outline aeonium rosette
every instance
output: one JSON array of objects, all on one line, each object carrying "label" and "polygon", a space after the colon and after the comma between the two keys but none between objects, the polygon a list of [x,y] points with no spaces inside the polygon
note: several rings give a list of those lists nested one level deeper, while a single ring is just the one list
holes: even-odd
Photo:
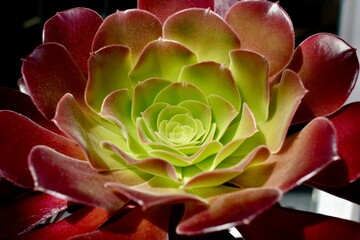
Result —
[{"label": "aeonium rosette", "polygon": [[[176,228],[177,233],[189,235],[209,233],[248,223],[278,202],[283,193],[308,180],[332,162],[342,161],[350,164],[352,171],[346,183],[355,181],[359,176],[353,151],[345,157],[339,155],[342,133],[335,133],[340,124],[330,119],[341,119],[342,113],[329,118],[324,117],[337,111],[347,98],[357,76],[359,65],[354,49],[338,37],[330,34],[318,34],[306,39],[295,51],[293,26],[286,12],[276,3],[252,0],[235,3],[223,18],[215,12],[213,1],[198,3],[173,3],[169,6],[157,6],[156,1],[139,1],[139,9],[118,11],[102,20],[98,14],[86,8],[76,8],[61,12],[47,21],[44,27],[44,43],[23,60],[21,87],[29,94],[36,107],[49,122],[37,115],[25,114],[27,110],[21,109],[23,115],[10,111],[2,111],[2,127],[16,121],[16,125],[3,135],[10,136],[15,131],[21,131],[25,139],[12,139],[11,144],[24,144],[24,151],[6,150],[7,156],[23,157],[20,166],[14,167],[2,162],[2,176],[20,186],[41,191],[68,201],[105,209],[112,213],[127,209],[116,227],[110,227],[115,233],[145,236],[144,229],[128,233],[123,226],[140,224],[163,227],[147,230],[152,233],[166,232],[171,214],[169,206],[183,202],[185,207],[183,216]],[[353,128],[360,121],[357,112],[360,104],[356,103],[342,111],[356,119],[348,128]],[[290,124],[309,122],[301,131],[288,137]],[[321,186],[327,183],[321,176],[312,183]],[[106,231],[99,230],[89,235],[106,237]],[[245,226],[242,230],[251,239],[253,233]],[[352,140],[359,138],[356,130],[347,137]],[[64,202],[60,202],[54,209],[64,210]],[[164,217],[163,221],[155,218],[159,210]],[[129,207],[129,199],[137,204],[133,209]],[[89,230],[80,230],[70,235],[81,234]],[[355,229],[354,222],[347,229]]]}]

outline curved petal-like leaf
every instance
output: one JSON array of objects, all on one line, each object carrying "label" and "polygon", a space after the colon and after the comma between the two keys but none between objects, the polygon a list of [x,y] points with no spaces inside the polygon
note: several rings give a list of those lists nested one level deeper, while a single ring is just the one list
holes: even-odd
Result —
[{"label": "curved petal-like leaf", "polygon": [[144,49],[140,56],[138,61],[130,73],[130,77],[132,82],[136,84],[149,78],[162,78],[167,79],[173,82],[177,81],[180,72],[183,66],[196,63],[197,59],[196,55],[184,46],[176,42],[160,38],[160,39],[150,42]]},{"label": "curved petal-like leaf", "polygon": [[193,100],[198,101],[205,104],[208,104],[208,101],[203,91],[199,88],[194,85],[189,83],[179,82],[175,82],[165,88],[161,91],[159,93],[154,100],[155,103],[163,102],[174,106],[181,103],[181,102],[189,100]]},{"label": "curved petal-like leaf", "polygon": [[86,207],[79,210],[62,220],[57,222],[41,228],[26,234],[18,236],[16,239],[21,240],[35,239],[40,240],[46,240],[50,239],[57,240],[69,239],[74,236],[96,230],[104,223],[108,220],[111,214],[105,210],[100,208],[94,208]]},{"label": "curved petal-like leaf", "polygon": [[152,239],[153,240],[168,240],[168,229],[170,214],[170,206],[162,206],[153,208],[143,211],[140,207],[136,207],[132,209],[123,217],[111,224],[110,224],[99,230],[87,233],[71,238],[73,240],[105,239],[118,240]]},{"label": "curved petal-like leaf", "polygon": [[131,49],[131,62],[135,63],[137,60],[144,47],[150,42],[157,39],[162,36],[162,26],[160,22],[155,16],[148,12],[137,9],[131,9],[133,10],[119,11],[106,17],[96,33],[93,43],[93,52],[107,45],[118,44],[126,46]]},{"label": "curved petal-like leaf", "polygon": [[329,117],[329,118],[335,127],[337,135],[337,140],[338,152],[341,158],[341,160],[332,164],[327,167],[313,178],[310,181],[312,184],[337,187],[343,185],[345,185],[354,181],[360,177],[360,162],[359,164],[360,154],[359,150],[360,146],[360,102],[354,102],[356,103],[351,103],[345,106],[339,111]]},{"label": "curved petal-like leaf", "polygon": [[301,240],[335,240],[347,238],[352,239],[360,239],[359,223],[318,214],[278,207],[273,207],[273,208],[265,212],[252,221],[247,225],[240,225],[238,228],[244,238],[251,240],[265,239],[272,240],[284,239]]},{"label": "curved petal-like leaf", "polygon": [[119,45],[111,45],[100,49],[92,54],[89,60],[89,79],[86,88],[85,97],[86,101],[95,111],[99,112],[104,99],[110,92],[120,89],[125,88],[132,91],[128,74],[130,71],[130,52],[129,48]]},{"label": "curved petal-like leaf", "polygon": [[118,126],[109,122],[105,119],[101,118],[89,109],[82,109],[71,94],[66,94],[59,102],[56,114],[53,120],[58,127],[69,136],[77,141],[83,149],[87,156],[87,158],[93,167],[99,170],[103,170],[122,169],[126,168],[120,159],[110,151],[102,148],[100,143],[105,140],[118,144],[129,151],[127,144]]},{"label": "curved petal-like leaf", "polygon": [[124,206],[125,202],[119,198],[110,190],[104,187],[105,182],[124,182],[127,184],[137,184],[142,182],[142,176],[138,175],[133,171],[124,170],[105,173],[100,173],[95,170],[86,162],[77,160],[61,154],[45,146],[36,146],[31,150],[29,157],[29,164],[35,183],[35,189],[75,202],[97,207],[101,207],[110,210],[116,210]]},{"label": "curved petal-like leaf", "polygon": [[264,122],[258,125],[259,129],[263,134],[265,138],[266,144],[272,152],[276,152],[280,150],[292,119],[302,99],[306,93],[306,90],[297,74],[296,74],[290,70],[285,70],[282,75],[280,83],[271,87],[271,96],[269,110],[269,114],[268,119]]},{"label": "curved petal-like leaf", "polygon": [[177,178],[176,171],[175,167],[167,161],[162,159],[156,158],[154,158],[136,159],[127,154],[123,151],[113,144],[108,142],[104,142],[103,145],[104,147],[113,151],[121,157],[128,164],[138,169],[147,173],[157,175],[155,176],[167,177],[172,179],[176,181],[178,180]]},{"label": "curved petal-like leaf", "polygon": [[360,177],[360,161],[359,163],[360,155],[359,149],[360,145],[360,102],[356,102],[348,105],[344,107],[339,111],[333,115],[329,117],[329,118],[334,125],[337,133],[337,138],[338,152],[340,156],[346,163],[348,170],[349,181],[351,182]]},{"label": "curved petal-like leaf", "polygon": [[210,107],[211,105],[212,120],[216,125],[216,132],[214,138],[219,141],[231,123],[236,117],[239,113],[238,113],[233,105],[228,101],[217,95],[210,95],[208,98],[209,102]]},{"label": "curved petal-like leaf", "polygon": [[260,146],[247,155],[244,159],[239,158],[238,164],[228,168],[216,169],[208,171],[202,172],[189,179],[182,187],[183,189],[188,188],[204,187],[208,187],[220,185],[232,179],[239,175],[250,162],[255,161],[262,161],[268,157],[270,153],[268,149],[263,146]]},{"label": "curved petal-like leaf", "polygon": [[214,0],[169,0],[161,1],[161,3],[160,4],[158,0],[138,0],[138,8],[148,11],[154,14],[159,18],[161,22],[163,22],[170,16],[175,13],[184,9],[191,8],[209,8],[213,10],[214,8]]},{"label": "curved petal-like leaf", "polygon": [[200,149],[194,154],[190,156],[184,155],[179,155],[177,152],[164,150],[160,149],[159,150],[155,149],[149,153],[160,158],[165,159],[174,165],[182,167],[187,166],[198,163],[215,154],[221,150],[223,146],[220,142],[216,141],[212,141],[208,143],[203,145],[202,145]]},{"label": "curved petal-like leaf", "polygon": [[85,76],[87,75],[87,62],[90,55],[93,39],[98,28],[102,22],[101,16],[96,12],[90,9],[77,7],[60,12],[45,22],[43,32],[43,43],[55,42],[61,44],[68,50],[76,64]]},{"label": "curved petal-like leaf", "polygon": [[164,38],[177,41],[181,43],[198,55],[200,61],[215,61],[227,65],[230,63],[228,52],[232,50],[240,47],[240,42],[231,28],[217,15],[209,9],[187,9],[174,14],[165,21],[164,26]]},{"label": "curved petal-like leaf", "polygon": [[[336,147],[336,140],[335,129],[329,120],[325,118],[317,118],[308,124],[300,133],[287,138],[280,152],[272,155],[264,162],[250,167],[241,175],[231,181],[235,184],[242,187],[273,187],[278,188],[285,192],[311,178],[331,162],[339,159]],[[258,176],[262,176],[262,181],[259,181]]]},{"label": "curved petal-like leaf", "polygon": [[207,96],[214,94],[218,95],[230,102],[238,112],[240,109],[240,96],[238,88],[229,69],[222,65],[218,63],[208,61],[210,62],[202,62],[190,66],[186,66],[183,68],[179,77],[179,82],[187,82],[192,83],[202,89]]},{"label": "curved petal-like leaf", "polygon": [[52,196],[47,194],[32,194],[18,198],[8,202],[0,203],[0,238],[10,237],[14,237],[19,234],[25,233],[35,227],[43,221],[51,217],[64,210],[68,207],[68,201],[58,198]]},{"label": "curved petal-like leaf", "polygon": [[281,195],[280,191],[272,188],[256,188],[252,189],[247,189],[241,190],[231,193],[219,195],[209,200],[209,207],[203,207],[187,205],[184,218],[177,227],[176,231],[180,234],[189,235],[202,234],[227,229],[242,224],[248,223],[254,218],[273,205],[280,199]]},{"label": "curved petal-like leaf", "polygon": [[4,111],[0,111],[0,126],[1,130],[0,147],[1,156],[0,167],[0,175],[17,185],[27,188],[33,188],[33,180],[28,168],[27,157],[32,147],[40,144],[48,146],[57,150],[58,151],[78,159],[86,159],[83,152],[77,143],[69,139],[51,132],[41,127],[29,119],[15,112],[3,110]]},{"label": "curved petal-like leaf", "polygon": [[60,130],[50,121],[43,116],[38,110],[28,95],[21,92],[12,88],[4,87],[0,87],[0,110],[10,110],[21,114],[27,117],[36,123],[45,128],[58,134],[62,134]]},{"label": "curved petal-like leaf", "polygon": [[273,76],[285,67],[291,59],[295,44],[295,38],[293,26],[291,20],[285,11],[280,7],[278,2],[274,3],[267,1],[249,0],[251,1],[241,1],[231,7],[226,15],[225,20],[236,33],[242,44],[241,48],[257,52],[267,58],[269,62],[270,76]]},{"label": "curved petal-like leaf", "polygon": [[170,81],[161,79],[153,78],[141,82],[135,87],[132,107],[131,111],[132,119],[135,122],[138,117],[141,117],[142,112],[144,112],[153,102],[158,93],[167,86],[171,83]]},{"label": "curved petal-like leaf", "polygon": [[131,199],[139,204],[144,210],[154,206],[169,203],[175,203],[188,201],[199,202],[205,204],[208,202],[204,199],[199,197],[188,193],[183,190],[176,188],[176,186],[179,186],[178,183],[170,182],[166,179],[157,177],[156,176],[143,184],[135,186],[127,186],[122,184],[109,182],[105,186]]},{"label": "curved petal-like leaf", "polygon": [[359,64],[355,49],[338,37],[334,35],[321,33],[311,36],[303,41],[296,50],[289,66],[289,68],[297,72],[303,82],[305,87],[310,92],[305,96],[293,121],[294,123],[307,121],[318,116],[326,116],[334,112],[341,107],[350,94],[355,84],[359,71]]},{"label": "curved petal-like leaf", "polygon": [[48,119],[52,119],[55,113],[56,107],[58,102],[64,94],[71,93],[80,103],[84,102],[84,92],[86,85],[86,80],[81,72],[74,62],[68,51],[61,45],[57,43],[47,43],[38,47],[27,57],[23,61],[22,70],[23,78],[27,88],[28,92],[34,103],[42,114]]},{"label": "curved petal-like leaf", "polygon": [[253,113],[257,123],[262,122],[266,120],[268,116],[269,100],[268,63],[266,59],[256,53],[248,51],[240,50],[235,50],[230,52],[230,57],[231,61],[230,65],[230,69],[239,88],[239,89],[243,103],[245,101]]}]

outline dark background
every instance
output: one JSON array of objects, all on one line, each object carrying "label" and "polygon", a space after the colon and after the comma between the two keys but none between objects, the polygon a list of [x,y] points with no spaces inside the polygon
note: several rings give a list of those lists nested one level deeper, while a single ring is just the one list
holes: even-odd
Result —
[{"label": "dark background", "polygon": [[[1,16],[1,26],[0,31],[2,50],[0,54],[2,61],[0,61],[0,85],[17,88],[17,82],[21,75],[21,58],[26,56],[41,43],[42,33],[42,27],[45,21],[57,12],[77,6],[88,7],[96,11],[104,17],[118,10],[122,10],[130,8],[136,8],[136,0],[74,0],[70,1],[60,0],[14,0],[10,1],[4,1],[0,4]],[[296,34],[296,44],[298,44],[304,39],[313,33],[322,32],[326,32],[337,33],[339,13],[339,4],[340,0],[279,0],[280,4],[289,14],[293,22]]]}]

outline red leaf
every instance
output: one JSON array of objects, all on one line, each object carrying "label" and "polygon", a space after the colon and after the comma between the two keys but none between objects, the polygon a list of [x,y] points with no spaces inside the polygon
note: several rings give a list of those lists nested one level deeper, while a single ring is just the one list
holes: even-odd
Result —
[{"label": "red leaf", "polygon": [[293,210],[278,207],[274,207],[256,218],[248,225],[242,225],[238,228],[243,236],[247,240],[256,240],[260,239],[273,240],[283,239],[300,240],[322,240],[355,239],[360,239],[360,224],[355,222],[312,213]]},{"label": "red leaf", "polygon": [[163,22],[171,15],[181,10],[183,10],[189,8],[209,8],[214,11],[214,0],[159,0],[138,0],[138,8],[141,9],[151,12],[159,18],[161,22]]},{"label": "red leaf", "polygon": [[285,140],[284,145],[279,153],[271,155],[266,161],[248,168],[242,175],[232,180],[233,183],[242,187],[258,187],[262,186],[278,188],[285,192],[304,182],[313,176],[334,160],[338,160],[338,156],[336,150],[336,137],[334,128],[329,120],[325,118],[317,118],[308,124],[299,134],[292,136]]},{"label": "red leaf", "polygon": [[119,198],[110,190],[104,187],[104,183],[111,181],[116,182],[118,177],[120,180],[121,174],[106,173],[102,174],[91,168],[88,162],[77,160],[61,154],[50,148],[43,146],[37,146],[31,150],[29,157],[29,163],[31,172],[33,175],[35,183],[35,188],[66,199],[75,202],[97,207],[101,207],[113,211],[119,209],[124,205],[124,201]]},{"label": "red leaf", "polygon": [[293,121],[295,123],[308,121],[317,116],[326,116],[334,112],[341,107],[348,97],[355,85],[359,70],[359,64],[355,49],[350,46],[340,38],[334,35],[321,33],[312,36],[303,41],[296,50],[289,66],[289,68],[298,73],[304,84],[305,88],[309,91],[305,97]]},{"label": "red leaf", "polygon": [[93,44],[93,51],[99,50],[101,48],[109,45],[118,44],[131,48],[131,57],[132,63],[135,63],[144,47],[150,42],[157,39],[162,36],[162,26],[158,19],[152,13],[137,9],[122,11],[118,11],[108,16],[101,25],[95,36]]},{"label": "red leaf", "polygon": [[270,76],[273,76],[285,67],[291,59],[294,50],[295,42],[295,38],[293,26],[291,20],[285,11],[280,7],[278,2],[274,3],[267,1],[241,1],[231,7],[226,15],[225,20],[232,28],[237,35],[241,42],[241,48],[244,49],[254,51],[264,56],[268,60],[270,69]]},{"label": "red leaf", "polygon": [[86,84],[86,80],[81,72],[74,62],[70,54],[62,45],[55,43],[47,43],[38,47],[27,57],[23,60],[22,71],[25,84],[34,103],[42,114],[48,119],[50,119],[54,116],[57,104],[61,97],[66,93],[71,93],[79,102],[84,102],[84,92]]},{"label": "red leaf", "polygon": [[108,212],[100,208],[93,208],[86,207],[74,213],[68,217],[58,222],[49,225],[32,232],[20,236],[15,239],[27,239],[46,240],[50,239],[55,240],[60,240],[67,239],[73,236],[93,231],[99,228],[104,222],[108,220],[109,216]]},{"label": "red leaf", "polygon": [[73,240],[89,239],[93,239],[132,240],[141,239],[164,240],[168,240],[168,227],[170,211],[170,206],[166,206],[157,207],[149,209],[146,211],[142,211],[140,207],[137,207],[133,209],[126,215],[119,220],[112,224],[99,230],[73,238]]},{"label": "red leaf", "polygon": [[187,205],[184,218],[177,227],[177,233],[188,235],[201,234],[223,230],[242,224],[247,223],[259,214],[270,207],[278,201],[281,195],[281,194],[278,190],[270,188],[254,188],[252,189],[247,189],[241,190],[231,193],[219,195],[209,200],[210,202],[209,207],[195,205]]},{"label": "red leaf", "polygon": [[85,159],[83,152],[79,146],[74,141],[51,132],[39,126],[29,119],[15,112],[3,110],[5,111],[0,111],[0,130],[1,134],[0,143],[0,150],[2,158],[0,162],[0,175],[3,176],[8,180],[20,186],[27,188],[33,188],[33,180],[29,171],[27,159],[30,151],[32,147],[42,144],[53,148],[60,152],[79,159]]},{"label": "red leaf", "polygon": [[36,226],[41,222],[66,209],[67,207],[67,201],[51,196],[47,194],[33,194],[22,197],[20,197],[14,200],[0,204],[0,237],[8,237],[17,235],[28,231]]},{"label": "red leaf", "polygon": [[340,197],[354,202],[360,204],[360,197],[358,191],[360,185],[360,181],[359,177],[360,173],[360,155],[359,151],[360,143],[360,130],[359,126],[360,122],[360,102],[356,102],[345,106],[339,111],[333,115],[330,116],[330,119],[333,123],[337,131],[337,137],[338,149],[341,159],[331,164],[314,177],[309,180],[307,184]]},{"label": "red leaf", "polygon": [[10,88],[4,87],[0,87],[0,110],[9,110],[14,111],[23,115],[29,118],[33,121],[45,128],[52,131],[58,133],[62,132],[56,127],[54,123],[45,118],[38,110],[34,104],[29,96],[17,90]]},{"label": "red leaf", "polygon": [[61,44],[68,50],[76,64],[85,76],[87,75],[87,65],[91,50],[93,39],[98,28],[102,22],[102,19],[99,14],[92,10],[84,8],[75,8],[60,12],[59,12],[45,23],[43,33],[44,38],[43,43],[55,42]]}]

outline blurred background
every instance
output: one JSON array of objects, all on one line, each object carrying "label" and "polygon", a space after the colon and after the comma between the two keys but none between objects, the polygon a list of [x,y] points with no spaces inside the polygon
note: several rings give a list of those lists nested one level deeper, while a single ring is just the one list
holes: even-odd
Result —
[{"label": "blurred background", "polygon": [[[0,6],[1,10],[2,24],[1,33],[2,47],[1,56],[2,60],[0,65],[1,69],[0,85],[17,88],[17,82],[21,75],[21,58],[25,57],[33,51],[42,41],[42,27],[46,20],[58,12],[67,9],[80,6],[90,8],[96,11],[104,17],[118,10],[122,10],[132,8],[136,8],[136,0],[74,0],[70,1],[62,0],[14,0],[10,1],[2,1]],[[327,32],[337,34],[347,40],[352,46],[360,48],[360,13],[360,0],[279,0],[280,4],[288,13],[293,22],[296,35],[296,45],[312,34],[320,32]],[[344,214],[340,217],[351,218],[359,221],[359,210],[358,206],[352,205],[329,197],[325,194],[306,187],[299,187],[285,196],[282,202],[283,206],[288,206],[303,210],[319,211],[323,208],[328,209],[330,203],[330,207],[333,211],[332,215]],[[360,100],[360,86],[352,95],[350,101]],[[338,209],[339,206],[344,209]]]}]

